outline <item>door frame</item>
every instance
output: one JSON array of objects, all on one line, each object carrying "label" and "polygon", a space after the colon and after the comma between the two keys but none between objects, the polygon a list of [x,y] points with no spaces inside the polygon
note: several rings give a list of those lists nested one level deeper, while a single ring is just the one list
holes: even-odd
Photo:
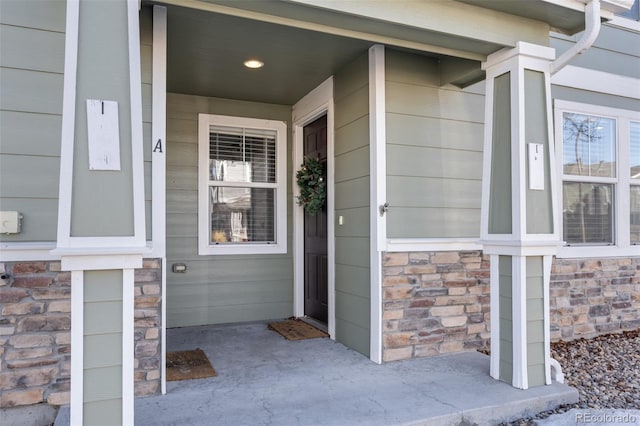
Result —
[{"label": "door frame", "polygon": [[333,76],[329,78],[296,103],[293,107],[292,117],[293,127],[292,181],[293,205],[293,259],[294,269],[293,312],[294,316],[301,317],[305,315],[304,310],[304,210],[296,202],[299,191],[296,181],[296,174],[303,161],[303,127],[325,114],[327,117],[327,241],[328,283],[328,331],[331,339],[335,339],[335,253],[334,198],[335,189],[334,172],[334,114],[333,91]]}]

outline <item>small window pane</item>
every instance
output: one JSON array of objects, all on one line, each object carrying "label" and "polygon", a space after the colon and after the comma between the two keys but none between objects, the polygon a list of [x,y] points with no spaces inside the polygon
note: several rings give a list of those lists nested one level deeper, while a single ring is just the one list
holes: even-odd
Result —
[{"label": "small window pane", "polygon": [[631,178],[636,179],[640,179],[640,122],[630,122],[630,168]]},{"label": "small window pane", "polygon": [[631,239],[631,244],[640,244],[640,186],[634,186],[631,186],[630,205],[630,217]]},{"label": "small window pane", "polygon": [[237,129],[212,126],[210,131],[209,146],[209,179],[213,181],[232,182],[249,182],[276,183],[276,132],[256,129]]},{"label": "small window pane", "polygon": [[275,227],[274,223],[275,205],[275,189],[267,188],[244,188],[217,186],[211,186],[209,190],[210,196],[209,209],[211,218],[210,239],[211,244],[254,242],[275,243]]},{"label": "small window pane", "polygon": [[563,142],[564,174],[571,175],[602,177],[615,177],[616,162],[615,157],[615,120],[600,117],[571,113],[563,113]]},{"label": "small window pane", "polygon": [[569,182],[563,182],[563,222],[564,226],[563,235],[565,241],[570,244],[613,244],[613,201],[613,185]]}]

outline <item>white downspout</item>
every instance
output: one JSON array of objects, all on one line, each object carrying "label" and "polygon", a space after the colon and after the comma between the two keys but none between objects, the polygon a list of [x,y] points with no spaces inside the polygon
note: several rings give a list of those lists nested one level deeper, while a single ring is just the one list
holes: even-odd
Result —
[{"label": "white downspout", "polygon": [[[559,71],[576,57],[589,49],[598,37],[601,26],[600,11],[600,0],[592,0],[585,6],[585,30],[581,38],[576,44],[566,51],[550,65],[550,74],[553,75]],[[550,357],[550,362],[552,373],[552,379],[560,383],[564,383],[564,376],[560,363],[556,360]]]},{"label": "white downspout", "polygon": [[576,44],[566,51],[551,64],[550,72],[552,76],[565,66],[578,55],[583,53],[590,48],[598,36],[601,27],[600,8],[600,0],[592,0],[585,6],[585,30],[581,38]]}]

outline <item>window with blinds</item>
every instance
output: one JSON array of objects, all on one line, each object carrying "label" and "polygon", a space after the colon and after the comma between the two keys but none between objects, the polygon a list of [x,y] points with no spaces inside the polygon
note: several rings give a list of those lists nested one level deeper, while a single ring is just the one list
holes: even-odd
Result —
[{"label": "window with blinds", "polygon": [[201,168],[201,181],[206,190],[206,211],[206,223],[201,222],[200,240],[206,240],[205,252],[218,253],[230,250],[234,253],[273,252],[281,249],[287,234],[277,232],[286,229],[285,171],[286,145],[284,123],[224,116],[201,115],[200,120],[207,123],[201,129],[201,150]]},{"label": "window with blinds", "polygon": [[564,240],[570,244],[614,244],[614,214],[613,201],[616,181],[616,122],[612,119],[568,112],[563,113],[563,220]]},{"label": "window with blinds", "polygon": [[556,133],[559,175],[562,180],[561,204],[562,208],[561,227],[566,245],[559,250],[558,257],[581,257],[637,255],[637,247],[640,243],[640,112],[561,100],[554,100]]}]

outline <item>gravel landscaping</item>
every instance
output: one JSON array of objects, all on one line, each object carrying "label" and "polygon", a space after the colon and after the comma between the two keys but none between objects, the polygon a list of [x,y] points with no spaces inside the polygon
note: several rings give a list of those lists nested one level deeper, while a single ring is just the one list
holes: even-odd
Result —
[{"label": "gravel landscaping", "polygon": [[551,355],[561,364],[565,378],[565,383],[577,389],[580,396],[579,403],[561,406],[554,410],[541,413],[535,417],[503,424],[503,426],[524,426],[535,425],[535,420],[543,419],[555,414],[563,413],[575,408],[582,409],[640,409],[640,329],[632,331],[604,335],[589,339],[582,338],[577,340],[551,343]]}]

